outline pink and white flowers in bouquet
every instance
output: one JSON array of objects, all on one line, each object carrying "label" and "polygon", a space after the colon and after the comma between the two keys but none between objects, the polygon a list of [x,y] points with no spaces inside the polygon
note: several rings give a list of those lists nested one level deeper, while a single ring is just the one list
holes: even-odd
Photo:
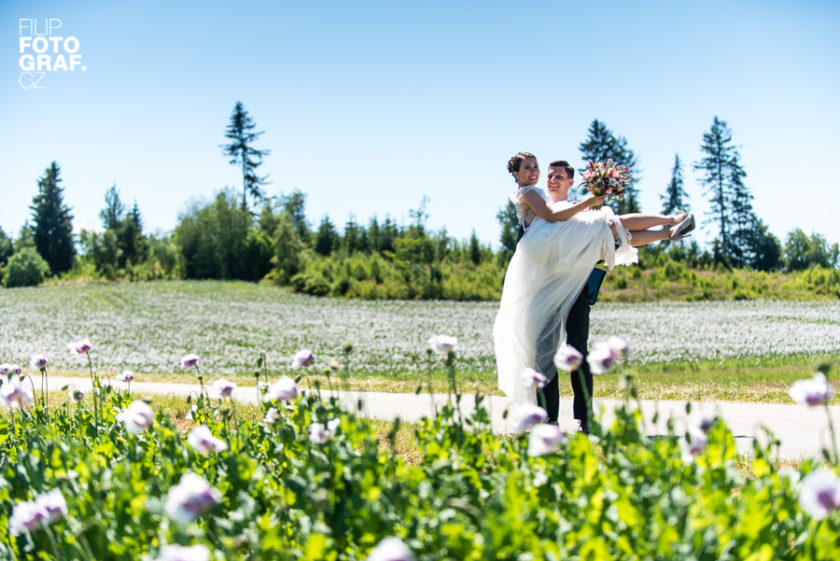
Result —
[{"label": "pink and white flowers in bouquet", "polygon": [[628,167],[621,167],[614,163],[612,159],[609,159],[605,162],[589,162],[582,175],[583,180],[581,185],[587,188],[594,196],[618,197],[620,198],[624,193],[626,185],[633,181]]}]

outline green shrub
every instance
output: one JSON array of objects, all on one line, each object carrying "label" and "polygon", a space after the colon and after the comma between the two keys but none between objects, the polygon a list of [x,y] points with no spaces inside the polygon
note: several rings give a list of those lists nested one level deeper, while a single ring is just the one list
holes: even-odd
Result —
[{"label": "green shrub", "polygon": [[47,263],[35,249],[25,248],[10,258],[4,278],[4,287],[9,288],[31,286],[37,286],[49,275],[50,269]]}]

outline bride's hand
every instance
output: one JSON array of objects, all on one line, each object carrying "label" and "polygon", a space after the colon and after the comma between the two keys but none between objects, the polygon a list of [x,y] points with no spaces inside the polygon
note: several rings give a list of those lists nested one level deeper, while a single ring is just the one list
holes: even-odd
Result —
[{"label": "bride's hand", "polygon": [[597,206],[601,205],[604,203],[606,196],[599,196],[591,195],[584,200],[588,207]]}]

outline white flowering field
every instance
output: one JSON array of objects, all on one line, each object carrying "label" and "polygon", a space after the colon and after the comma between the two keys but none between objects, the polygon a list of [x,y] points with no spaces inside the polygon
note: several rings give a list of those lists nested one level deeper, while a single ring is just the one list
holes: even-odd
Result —
[{"label": "white flowering field", "polygon": [[[203,371],[222,374],[243,373],[264,350],[271,367],[288,366],[294,353],[304,347],[313,350],[322,364],[331,358],[340,359],[344,342],[353,342],[352,365],[355,372],[408,373],[426,368],[425,345],[431,335],[444,334],[458,338],[459,371],[494,372],[491,328],[497,307],[496,303],[404,301],[353,301],[296,296],[274,287],[232,282],[203,282],[187,281],[0,290],[0,362],[26,364],[34,353],[47,354],[53,368],[84,371],[87,364],[70,354],[66,343],[85,337],[94,344],[96,365],[100,371],[176,372],[182,355],[200,351]],[[743,302],[663,303],[599,303],[593,308],[591,341],[615,334],[626,338],[632,349],[630,364],[734,358],[761,361],[794,354],[808,356],[836,354],[840,346],[840,302]]]}]

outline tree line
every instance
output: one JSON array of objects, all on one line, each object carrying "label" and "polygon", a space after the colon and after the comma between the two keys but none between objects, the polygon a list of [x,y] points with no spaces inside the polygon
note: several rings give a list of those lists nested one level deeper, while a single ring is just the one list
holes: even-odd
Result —
[{"label": "tree line", "polygon": [[[220,146],[232,165],[242,168],[242,194],[228,188],[218,191],[211,200],[193,203],[179,217],[175,230],[166,234],[147,234],[138,204],[126,205],[115,184],[106,190],[100,215],[102,230],[73,233],[71,209],[64,203],[59,164],[52,162],[37,181],[38,191],[31,204],[31,218],[14,239],[0,228],[0,273],[5,287],[37,285],[48,277],[102,278],[110,280],[195,279],[236,279],[273,282],[304,293],[374,299],[385,298],[484,300],[497,298],[507,262],[515,247],[518,223],[511,203],[499,210],[497,217],[502,228],[500,251],[480,242],[474,232],[468,241],[454,239],[444,230],[433,232],[427,226],[426,199],[411,214],[410,224],[399,224],[390,217],[373,216],[363,223],[350,216],[341,229],[326,215],[313,227],[305,213],[306,195],[299,191],[268,198],[263,189],[269,178],[257,173],[264,157],[271,152],[253,146],[262,134],[242,104],[237,102],[224,133],[228,143]],[[708,250],[687,242],[643,248],[642,265],[665,252],[670,259],[698,267],[744,268],[765,271],[796,271],[814,267],[837,268],[840,248],[819,234],[793,230],[782,244],[755,214],[740,157],[727,124],[716,116],[700,147],[704,157],[693,165],[711,203],[708,222],[718,233]],[[603,123],[594,119],[580,148],[583,160],[613,160],[628,167],[638,179],[639,161],[624,137],[615,134]],[[691,208],[683,184],[683,163],[676,154],[670,180],[660,197],[664,214]],[[611,202],[617,212],[640,212],[638,183],[632,184],[622,199]]]}]

